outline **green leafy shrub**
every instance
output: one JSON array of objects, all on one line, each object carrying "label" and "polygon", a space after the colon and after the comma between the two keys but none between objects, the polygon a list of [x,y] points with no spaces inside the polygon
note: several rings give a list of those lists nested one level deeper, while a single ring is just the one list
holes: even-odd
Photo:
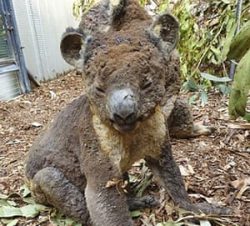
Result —
[{"label": "green leafy shrub", "polygon": [[239,62],[236,71],[234,81],[232,87],[232,91],[230,95],[229,106],[229,113],[231,117],[235,119],[240,116],[244,117],[246,120],[250,121],[250,114],[247,110],[247,102],[250,95],[250,21],[245,24],[245,25],[237,35],[232,41],[228,54],[228,58],[231,59],[238,60]]}]

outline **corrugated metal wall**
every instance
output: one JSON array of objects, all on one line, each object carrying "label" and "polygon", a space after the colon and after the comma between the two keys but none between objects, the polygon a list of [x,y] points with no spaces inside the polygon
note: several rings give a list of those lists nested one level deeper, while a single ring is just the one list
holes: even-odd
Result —
[{"label": "corrugated metal wall", "polygon": [[79,23],[73,18],[72,12],[73,0],[13,0],[14,9],[19,33],[27,67],[30,72],[36,77],[38,81],[53,79],[59,74],[71,69],[69,65],[65,63],[61,56],[59,47],[62,33],[64,32],[67,27],[76,27]]}]

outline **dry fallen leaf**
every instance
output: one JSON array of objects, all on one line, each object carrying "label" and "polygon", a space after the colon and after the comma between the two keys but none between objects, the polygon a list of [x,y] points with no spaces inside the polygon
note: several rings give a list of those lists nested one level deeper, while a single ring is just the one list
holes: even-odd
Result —
[{"label": "dry fallen leaf", "polygon": [[189,165],[183,166],[184,165],[179,165],[179,166],[181,173],[182,176],[189,176],[194,174],[195,173],[193,167],[192,166],[188,164]]},{"label": "dry fallen leaf", "polygon": [[123,180],[115,178],[111,180],[110,180],[107,182],[105,187],[108,188],[116,186],[121,185],[122,188],[123,186]]},{"label": "dry fallen leaf", "polygon": [[193,197],[197,199],[203,199],[207,201],[208,203],[213,204],[217,204],[219,203],[215,201],[214,198],[210,198],[205,196],[201,194],[189,194],[190,197]]},{"label": "dry fallen leaf", "polygon": [[250,177],[246,177],[246,178],[236,180],[231,182],[232,186],[240,191],[238,193],[236,197],[236,198],[240,199],[245,191],[249,189],[250,189]]}]

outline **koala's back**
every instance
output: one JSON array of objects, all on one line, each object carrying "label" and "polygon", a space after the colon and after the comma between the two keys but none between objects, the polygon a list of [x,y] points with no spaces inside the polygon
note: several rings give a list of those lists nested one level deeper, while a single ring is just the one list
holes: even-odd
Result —
[{"label": "koala's back", "polygon": [[87,126],[90,119],[90,111],[88,102],[86,96],[82,96],[75,100],[70,104],[62,111],[58,115],[55,119],[50,128],[43,134],[39,137],[33,145],[29,153],[26,164],[25,172],[27,180],[31,181],[37,172],[42,169],[48,167],[53,167],[61,171],[69,181],[75,185],[83,191],[85,184],[85,180],[84,175],[78,172],[81,172],[80,167],[78,156],[81,147],[80,142],[80,135],[82,130]]}]

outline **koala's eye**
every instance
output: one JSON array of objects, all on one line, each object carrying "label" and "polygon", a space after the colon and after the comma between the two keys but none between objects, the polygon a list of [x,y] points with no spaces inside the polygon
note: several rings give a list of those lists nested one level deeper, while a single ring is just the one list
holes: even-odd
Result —
[{"label": "koala's eye", "polygon": [[96,87],[96,91],[97,93],[102,95],[105,94],[105,90],[99,87]]},{"label": "koala's eye", "polygon": [[146,81],[142,86],[142,90],[145,90],[151,87],[152,83],[152,81]]}]

